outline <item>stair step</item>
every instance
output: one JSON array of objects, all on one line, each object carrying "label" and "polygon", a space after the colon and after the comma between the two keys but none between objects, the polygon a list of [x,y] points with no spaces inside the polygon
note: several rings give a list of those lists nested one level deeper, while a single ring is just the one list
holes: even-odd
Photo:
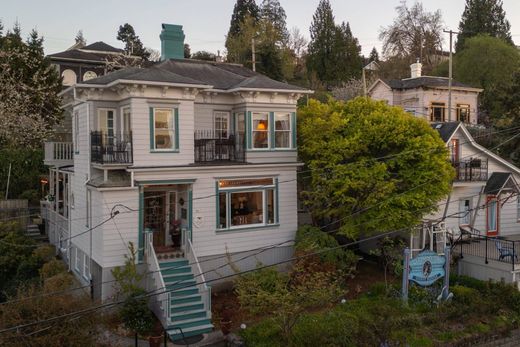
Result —
[{"label": "stair step", "polygon": [[192,295],[188,295],[179,297],[172,297],[171,301],[170,301],[172,305],[180,304],[184,303],[195,302],[201,301],[201,295],[197,293],[197,294]]},{"label": "stair step", "polygon": [[172,275],[176,274],[191,273],[191,266],[177,265],[176,265],[169,267],[161,268],[161,274],[164,276]]},{"label": "stair step", "polygon": [[176,329],[172,329],[176,326],[174,325],[170,326],[167,331],[167,332],[170,337],[172,341],[177,341],[182,340],[183,336],[185,337],[189,337],[211,332],[213,329],[213,325],[211,324],[207,324],[202,326],[191,328],[182,329],[183,334],[180,333],[180,330]]},{"label": "stair step", "polygon": [[204,310],[193,310],[195,311],[191,311],[180,313],[175,313],[170,316],[171,320],[176,323],[176,322],[188,320],[192,319],[196,319],[207,318],[207,312]]},{"label": "stair step", "polygon": [[174,291],[177,289],[185,289],[189,288],[194,287],[197,285],[196,281],[193,279],[189,280],[185,280],[181,282],[177,283],[175,282],[170,284],[166,284],[167,291],[168,290],[172,292],[172,294],[176,292]]},{"label": "stair step", "polygon": [[170,311],[172,314],[175,313],[192,311],[204,309],[204,305],[201,301],[200,303],[192,303],[172,304],[170,307]]},{"label": "stair step", "polygon": [[191,272],[189,273],[179,274],[175,274],[167,276],[164,276],[163,274],[163,279],[166,285],[168,285],[170,283],[180,282],[183,283],[186,281],[193,280],[194,278],[193,274]]},{"label": "stair step", "polygon": [[186,288],[177,290],[170,293],[173,299],[174,298],[175,298],[199,294],[199,291],[197,287],[193,287],[189,288]]},{"label": "stair step", "polygon": [[182,328],[183,330],[186,328],[190,328],[202,326],[206,325],[211,324],[211,322],[210,318],[206,317],[202,318],[198,318],[188,319],[180,321],[175,321],[177,322],[172,323],[172,326]]},{"label": "stair step", "polygon": [[159,261],[159,267],[162,269],[169,267],[174,267],[189,266],[189,261],[183,258],[178,258],[178,260],[174,260],[170,259],[163,261]]}]

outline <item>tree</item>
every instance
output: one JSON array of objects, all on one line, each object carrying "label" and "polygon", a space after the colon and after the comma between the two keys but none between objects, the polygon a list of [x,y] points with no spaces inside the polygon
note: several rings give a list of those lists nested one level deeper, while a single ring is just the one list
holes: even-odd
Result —
[{"label": "tree", "polygon": [[151,48],[146,48],[147,53],[149,53],[149,56],[148,61],[155,62],[157,62],[161,60],[161,52],[155,49]]},{"label": "tree", "polygon": [[510,24],[502,7],[503,3],[502,0],[466,0],[466,4],[459,26],[459,33],[456,44],[456,50],[457,52],[463,49],[467,39],[474,36],[485,34],[494,37],[500,38],[513,45],[510,30]]},{"label": "tree", "polygon": [[310,189],[302,194],[315,219],[349,237],[356,238],[363,231],[364,235],[411,227],[420,222],[422,216],[435,210],[437,202],[450,192],[453,169],[448,160],[448,154],[445,144],[435,130],[425,121],[412,116],[399,107],[394,107],[365,98],[358,98],[347,103],[331,100],[325,104],[313,100],[299,111],[299,135],[306,140],[300,142],[299,155],[311,171]]},{"label": "tree", "polygon": [[315,74],[318,80],[322,82],[327,89],[341,84],[341,82],[360,75],[362,63],[360,55],[360,47],[357,41],[352,34],[348,23],[343,23],[339,26],[335,25],[334,18],[329,0],[321,0],[313,17],[313,21],[310,28],[310,32],[311,40],[308,46],[307,65],[307,69],[310,75]]},{"label": "tree", "polygon": [[242,33],[242,25],[248,17],[252,18],[255,23],[259,18],[259,9],[254,0],[237,0],[234,7],[229,29],[226,42],[226,47],[229,51],[227,40],[238,35]]},{"label": "tree", "polygon": [[50,61],[44,57],[43,48],[43,38],[39,37],[37,32],[33,29],[26,43],[19,37],[20,29],[19,25],[15,25],[12,32],[7,32],[5,36],[0,37],[0,114],[2,118],[0,125],[0,147],[5,148],[39,148],[41,144],[51,133],[54,125],[60,121],[62,116],[61,99],[57,94],[62,90],[61,79],[55,69],[51,67]]},{"label": "tree", "polygon": [[209,61],[216,61],[216,55],[213,53],[206,51],[197,51],[190,57],[193,59]]},{"label": "tree", "polygon": [[379,54],[376,48],[374,46],[372,50],[370,53],[368,62],[370,62],[374,61],[375,62],[379,62]]},{"label": "tree", "polygon": [[507,94],[507,89],[512,85],[514,73],[520,69],[520,56],[517,49],[501,39],[488,36],[476,36],[466,40],[464,49],[456,53],[453,63],[454,78],[459,81],[467,84],[471,86],[484,89],[480,97],[479,103],[480,113],[484,118],[488,117],[493,124],[499,123],[507,114],[508,109],[504,105],[503,101]]},{"label": "tree", "polygon": [[437,53],[442,50],[442,36],[443,22],[440,10],[431,13],[425,11],[422,4],[417,1],[412,7],[408,7],[406,0],[402,0],[400,6],[396,7],[397,15],[393,22],[390,26],[382,28],[379,36],[383,43],[383,54],[386,58],[395,57],[404,58],[408,61],[408,65],[419,59],[423,64],[426,69],[432,69],[434,62],[434,58]]},{"label": "tree", "polygon": [[184,46],[184,58],[187,59],[191,58],[191,49],[189,44],[185,43]]},{"label": "tree", "polygon": [[87,42],[85,38],[84,37],[82,29],[81,31],[80,29],[76,35],[75,40],[76,45],[77,44],[82,44],[80,45],[85,46]]},{"label": "tree", "polygon": [[131,55],[140,57],[144,60],[148,60],[150,54],[148,53],[140,39],[136,34],[134,28],[130,24],[126,23],[120,26],[117,35],[116,39],[125,43],[125,53]]},{"label": "tree", "polygon": [[289,39],[289,33],[287,29],[286,20],[286,15],[285,11],[278,0],[263,0],[260,7],[260,18],[272,24],[279,35],[282,42],[286,43]]}]

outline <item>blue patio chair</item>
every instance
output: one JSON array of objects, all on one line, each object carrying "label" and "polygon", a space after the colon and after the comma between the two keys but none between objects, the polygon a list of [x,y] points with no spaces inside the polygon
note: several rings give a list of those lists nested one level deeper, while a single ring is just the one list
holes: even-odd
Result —
[{"label": "blue patio chair", "polygon": [[518,257],[515,251],[512,247],[504,245],[501,240],[497,239],[495,239],[495,244],[497,249],[499,253],[499,260],[503,260],[504,258],[509,257],[513,260],[513,256],[518,262]]}]

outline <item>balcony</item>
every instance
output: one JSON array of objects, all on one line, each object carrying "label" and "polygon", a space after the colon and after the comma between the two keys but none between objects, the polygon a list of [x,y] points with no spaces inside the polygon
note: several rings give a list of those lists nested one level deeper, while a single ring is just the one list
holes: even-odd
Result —
[{"label": "balcony", "polygon": [[51,166],[59,166],[73,165],[73,142],[44,142],[44,164]]},{"label": "balcony", "polygon": [[133,161],[133,153],[132,134],[130,133],[126,134],[112,135],[107,134],[100,131],[91,131],[91,162],[103,165],[110,165],[131,164]]},{"label": "balcony", "polygon": [[243,138],[240,134],[236,135],[233,134],[228,137],[220,138],[212,131],[197,131],[195,134],[194,150],[195,154],[195,163],[207,163],[240,162],[245,162],[245,156]]},{"label": "balcony", "polygon": [[487,181],[488,177],[488,163],[487,159],[468,159],[470,160],[451,162],[456,171],[455,181],[462,182],[468,182]]}]

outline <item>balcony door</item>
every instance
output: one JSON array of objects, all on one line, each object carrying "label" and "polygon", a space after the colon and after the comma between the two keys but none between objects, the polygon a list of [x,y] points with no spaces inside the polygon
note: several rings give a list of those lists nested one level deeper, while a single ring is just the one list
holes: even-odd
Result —
[{"label": "balcony door", "polygon": [[130,108],[126,107],[122,109],[121,114],[121,141],[124,142],[128,142],[130,137],[131,131],[131,115]]},{"label": "balcony door", "polygon": [[216,139],[225,139],[229,138],[230,132],[230,113],[228,112],[218,111],[214,113],[214,135]]},{"label": "balcony door", "polygon": [[114,145],[114,139],[115,133],[114,129],[115,121],[115,114],[114,110],[106,109],[98,109],[98,130],[101,132],[102,142],[105,145]]},{"label": "balcony door", "polygon": [[487,236],[494,236],[498,235],[499,231],[499,205],[498,201],[497,196],[493,195],[488,195],[486,199],[486,226]]}]

